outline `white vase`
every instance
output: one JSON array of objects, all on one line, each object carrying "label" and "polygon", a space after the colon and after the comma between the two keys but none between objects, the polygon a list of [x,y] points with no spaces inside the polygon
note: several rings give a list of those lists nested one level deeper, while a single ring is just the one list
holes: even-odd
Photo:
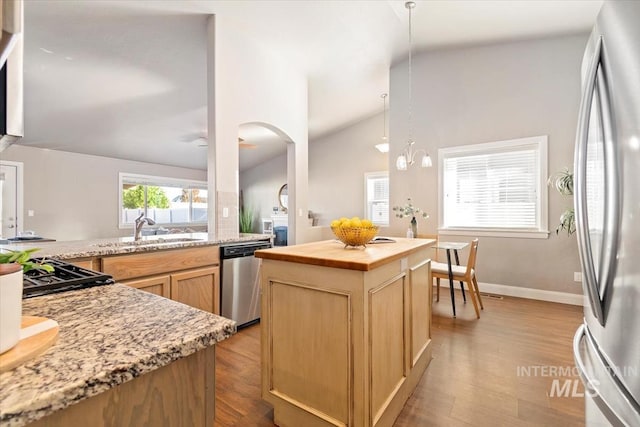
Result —
[{"label": "white vase", "polygon": [[21,325],[22,311],[23,275],[21,264],[0,264],[0,353],[4,353],[14,347],[19,341]]}]

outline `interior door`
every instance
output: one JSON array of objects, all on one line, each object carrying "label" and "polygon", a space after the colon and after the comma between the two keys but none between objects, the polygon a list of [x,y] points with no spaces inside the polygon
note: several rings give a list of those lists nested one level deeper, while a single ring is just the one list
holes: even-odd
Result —
[{"label": "interior door", "polygon": [[19,177],[18,165],[5,163],[3,162],[0,166],[0,190],[2,203],[0,221],[1,228],[0,237],[4,239],[16,237],[19,225],[18,199],[20,195],[18,187]]}]

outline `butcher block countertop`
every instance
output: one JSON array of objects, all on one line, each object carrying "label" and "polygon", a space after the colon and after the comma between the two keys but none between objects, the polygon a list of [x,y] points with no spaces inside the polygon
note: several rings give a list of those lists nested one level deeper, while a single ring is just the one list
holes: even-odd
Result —
[{"label": "butcher block countertop", "polygon": [[255,256],[259,258],[284,261],[328,267],[364,271],[369,271],[389,262],[405,257],[412,253],[417,251],[424,247],[433,245],[436,241],[432,239],[413,239],[392,237],[395,242],[389,243],[383,243],[369,244],[365,247],[347,247],[341,242],[337,240],[330,240],[290,246],[278,247],[256,251]]},{"label": "butcher block countertop", "polygon": [[211,346],[235,333],[236,326],[234,321],[187,306],[183,304],[120,284],[113,284],[23,300],[23,314],[54,319],[59,325],[59,335],[56,343],[43,354],[12,370],[0,374],[0,426],[21,426],[78,402],[99,394]]}]

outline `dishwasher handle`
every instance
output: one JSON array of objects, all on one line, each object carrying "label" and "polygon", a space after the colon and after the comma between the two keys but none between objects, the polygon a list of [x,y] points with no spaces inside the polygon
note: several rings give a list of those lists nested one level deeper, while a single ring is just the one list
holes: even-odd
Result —
[{"label": "dishwasher handle", "polygon": [[249,244],[238,244],[225,246],[221,246],[221,251],[220,255],[222,259],[238,258],[243,257],[253,256],[255,251],[262,249],[267,249],[271,248],[270,243],[251,243]]}]

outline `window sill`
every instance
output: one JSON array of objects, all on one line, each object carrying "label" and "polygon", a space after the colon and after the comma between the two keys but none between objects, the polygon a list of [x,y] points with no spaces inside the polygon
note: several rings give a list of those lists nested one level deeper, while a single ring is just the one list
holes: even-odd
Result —
[{"label": "window sill", "polygon": [[488,237],[517,238],[547,239],[550,233],[549,231],[536,230],[534,231],[528,231],[518,230],[518,231],[494,229],[464,229],[441,228],[437,231],[441,235],[450,235],[471,236]]}]

